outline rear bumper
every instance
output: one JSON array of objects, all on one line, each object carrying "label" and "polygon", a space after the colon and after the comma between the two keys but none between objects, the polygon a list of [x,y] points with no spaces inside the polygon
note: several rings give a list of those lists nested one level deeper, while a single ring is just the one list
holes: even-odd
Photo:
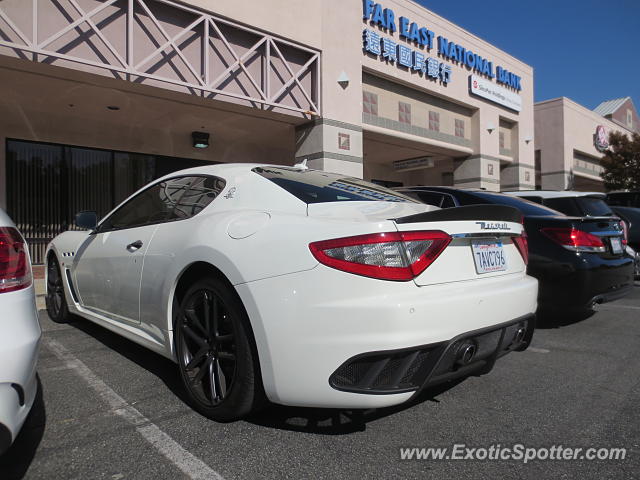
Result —
[{"label": "rear bumper", "polygon": [[500,326],[531,315],[536,311],[537,281],[521,273],[496,277],[418,287],[412,282],[389,282],[352,275],[322,266],[312,270],[248,283],[236,286],[250,319],[257,346],[265,392],[271,401],[286,405],[333,408],[379,408],[398,404],[410,399],[418,387],[396,391],[386,395],[366,394],[337,389],[329,383],[332,375],[349,359],[368,352],[415,351],[424,345],[444,349],[462,335],[486,329],[496,329]]},{"label": "rear bumper", "polygon": [[38,320],[33,285],[27,289],[14,292],[3,293],[0,299],[0,328],[4,333],[0,338],[0,452],[9,447],[17,435],[25,420],[32,406],[36,396],[37,388],[36,368],[41,332]]},{"label": "rear bumper", "polygon": [[462,334],[448,341],[399,350],[372,352],[355,356],[344,363],[330,376],[329,384],[337,390],[366,394],[390,394],[414,391],[418,394],[423,389],[466,376],[487,373],[492,369],[497,359],[512,351],[523,351],[530,345],[535,326],[535,315],[529,315],[500,325]]},{"label": "rear bumper", "polygon": [[595,302],[600,303],[610,301],[625,296],[633,287],[634,260],[627,256],[615,259],[602,259],[592,254],[580,255],[574,255],[569,261],[552,263],[545,263],[542,267],[530,264],[530,269],[529,273],[538,279],[540,283],[539,305],[541,309],[563,309],[568,310],[588,308]]}]

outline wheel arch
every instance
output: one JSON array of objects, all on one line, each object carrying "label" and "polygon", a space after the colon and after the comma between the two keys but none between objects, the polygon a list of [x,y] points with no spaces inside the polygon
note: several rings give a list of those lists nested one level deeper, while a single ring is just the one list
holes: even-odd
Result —
[{"label": "wheel arch", "polygon": [[[169,310],[170,315],[169,322],[169,331],[173,332],[175,324],[177,311],[181,300],[191,284],[198,279],[207,276],[213,276],[223,281],[230,290],[235,296],[246,316],[249,325],[249,341],[255,354],[255,358],[257,363],[256,367],[262,379],[261,360],[262,356],[261,351],[256,340],[254,320],[252,319],[240,295],[225,273],[213,264],[206,261],[199,260],[193,262],[185,267],[177,277],[170,298],[171,304]],[[170,344],[171,357],[176,358],[174,335],[171,333],[168,337]]]}]

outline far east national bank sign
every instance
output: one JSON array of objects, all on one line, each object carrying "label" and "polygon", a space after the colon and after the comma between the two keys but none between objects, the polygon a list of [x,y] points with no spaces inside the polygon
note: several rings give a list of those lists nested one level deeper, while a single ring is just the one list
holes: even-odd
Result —
[{"label": "far east national bank sign", "polygon": [[[371,0],[363,0],[363,19],[383,29],[392,36],[398,30],[399,37],[415,45],[418,50],[366,27],[363,32],[363,50],[369,54],[395,64],[400,68],[405,68],[420,74],[426,79],[440,82],[445,85],[452,81],[453,71],[450,62],[465,67],[473,73],[469,78],[469,92],[518,112],[521,111],[521,97],[516,92],[521,91],[521,77],[500,66],[494,66],[493,62],[462,46],[453,42],[442,36],[436,36],[435,32],[419,25],[402,16],[397,19],[393,10]],[[437,57],[426,55],[423,50],[430,52],[435,46],[437,40]]]}]

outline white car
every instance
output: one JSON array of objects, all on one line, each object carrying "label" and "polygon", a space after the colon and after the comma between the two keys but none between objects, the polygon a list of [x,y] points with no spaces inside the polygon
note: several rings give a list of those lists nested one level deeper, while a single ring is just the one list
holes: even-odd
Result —
[{"label": "white car", "polygon": [[9,217],[0,209],[0,454],[7,450],[19,432],[35,400],[37,389],[36,367],[41,333],[36,306],[30,259],[26,243]]},{"label": "white car", "polygon": [[130,197],[96,225],[95,212],[80,212],[75,224],[92,230],[64,232],[53,240],[46,251],[49,316],[55,321],[64,321],[75,313],[176,361],[193,407],[210,418],[224,421],[244,417],[266,398],[275,403],[300,406],[348,408],[384,407],[405,402],[424,387],[456,377],[489,371],[496,358],[510,351],[526,348],[532,335],[538,283],[526,274],[526,245],[519,211],[509,207],[486,206],[441,210],[362,180],[305,168],[243,164],[223,164],[184,170],[159,179]]}]

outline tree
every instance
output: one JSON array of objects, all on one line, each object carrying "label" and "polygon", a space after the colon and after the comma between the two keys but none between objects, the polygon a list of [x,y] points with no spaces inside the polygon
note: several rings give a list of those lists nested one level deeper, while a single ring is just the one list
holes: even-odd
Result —
[{"label": "tree", "polygon": [[609,147],[605,152],[601,160],[601,164],[604,169],[601,175],[604,181],[605,187],[609,190],[640,190],[640,135],[633,133],[630,139],[627,134],[614,131],[610,133],[609,140]]}]

